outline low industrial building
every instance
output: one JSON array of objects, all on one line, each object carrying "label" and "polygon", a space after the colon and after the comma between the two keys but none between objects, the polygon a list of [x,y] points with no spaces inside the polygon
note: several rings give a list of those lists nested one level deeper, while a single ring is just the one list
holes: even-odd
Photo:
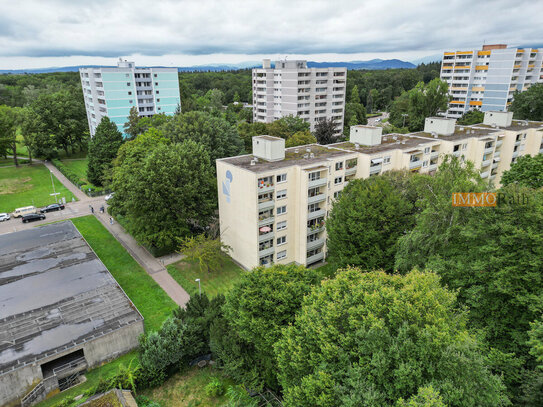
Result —
[{"label": "low industrial building", "polygon": [[138,347],[138,336],[144,331],[142,316],[70,220],[0,236],[0,405],[31,405],[45,398],[48,393],[65,389],[78,381],[79,375],[89,369]]},{"label": "low industrial building", "polygon": [[433,174],[447,155],[457,156],[462,160],[471,161],[484,179],[498,186],[502,175],[520,156],[543,153],[543,122],[535,122],[512,120],[512,112],[486,112],[483,123],[471,126],[456,125],[456,120],[440,117],[426,118],[424,131],[407,134],[382,134],[382,127],[352,126],[349,141],[328,145],[315,144],[285,148],[285,140],[265,135],[253,137],[253,154],[216,160],[221,240],[232,248],[232,258],[246,268],[292,263],[308,266],[326,259],[326,232],[324,224],[335,200],[351,180],[376,176],[390,170],[402,170]]}]

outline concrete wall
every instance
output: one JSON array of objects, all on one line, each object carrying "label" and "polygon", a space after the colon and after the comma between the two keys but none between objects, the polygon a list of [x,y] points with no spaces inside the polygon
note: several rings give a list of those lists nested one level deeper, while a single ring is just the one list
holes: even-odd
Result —
[{"label": "concrete wall", "polygon": [[48,358],[42,359],[34,364],[25,366],[16,370],[0,375],[0,405],[3,406],[16,402],[27,394],[43,377],[41,369],[41,365],[78,350],[83,349],[89,368],[95,367],[104,362],[128,352],[139,345],[138,340],[140,334],[144,332],[143,321],[139,321],[123,328],[96,339],[69,349]]}]

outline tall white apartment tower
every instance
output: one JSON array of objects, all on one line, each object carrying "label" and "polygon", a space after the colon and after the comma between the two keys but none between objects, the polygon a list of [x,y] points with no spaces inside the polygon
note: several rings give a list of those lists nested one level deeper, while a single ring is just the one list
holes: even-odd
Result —
[{"label": "tall white apartment tower", "polygon": [[90,132],[91,136],[95,135],[96,128],[104,116],[108,116],[117,126],[120,131],[124,133],[123,127],[127,120],[132,107],[136,107],[140,117],[148,117],[157,114],[163,113],[167,115],[173,115],[180,103],[179,81],[177,68],[136,68],[134,62],[120,60],[116,67],[80,68],[80,74]]},{"label": "tall white apartment tower", "polygon": [[330,68],[308,68],[305,60],[288,60],[275,61],[273,69],[269,59],[265,59],[261,68],[253,69],[252,74],[253,96],[253,121],[268,123],[289,115],[298,116],[310,124],[310,128],[312,132],[319,121],[332,119],[336,125],[336,133],[340,134],[343,128],[347,69],[338,67]]},{"label": "tall white apartment tower", "polygon": [[533,84],[543,81],[542,60],[543,56],[539,49],[523,48],[507,48],[506,44],[484,45],[482,50],[444,52],[440,78],[449,84],[450,102],[447,117],[458,118],[470,110],[493,111],[507,111],[516,91],[525,91]]}]

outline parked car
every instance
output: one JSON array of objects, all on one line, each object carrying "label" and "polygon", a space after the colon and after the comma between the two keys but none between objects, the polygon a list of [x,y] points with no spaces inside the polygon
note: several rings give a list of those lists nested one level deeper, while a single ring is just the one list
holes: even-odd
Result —
[{"label": "parked car", "polygon": [[61,204],[54,203],[56,204],[52,204],[40,209],[41,214],[42,213],[46,213],[49,212],[62,210],[66,208],[65,207],[64,204],[60,203]]},{"label": "parked car", "polygon": [[13,213],[13,217],[20,217],[29,214],[38,212],[36,207],[34,206],[26,206],[28,207],[23,207],[15,209]]},{"label": "parked car", "polygon": [[114,192],[111,193],[105,196],[105,200],[106,202],[110,200],[114,195]]},{"label": "parked car", "polygon": [[0,222],[6,221],[10,219],[10,215],[7,213],[0,213]]},{"label": "parked car", "polygon": [[36,221],[46,219],[46,216],[43,214],[37,214],[33,213],[35,214],[28,214],[23,216],[22,218],[22,222],[24,223]]}]

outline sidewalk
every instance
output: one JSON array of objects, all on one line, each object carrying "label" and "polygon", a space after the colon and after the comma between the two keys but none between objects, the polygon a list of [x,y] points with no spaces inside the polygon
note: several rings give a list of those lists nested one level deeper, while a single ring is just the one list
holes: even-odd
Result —
[{"label": "sidewalk", "polygon": [[101,214],[95,209],[95,215],[109,231],[132,256],[163,289],[169,295],[172,300],[182,307],[184,307],[190,298],[189,294],[172,278],[160,261],[155,258],[130,235],[115,221],[112,226],[109,221],[110,216],[107,213]]},{"label": "sidewalk", "polygon": [[88,196],[78,188],[59,171],[52,163],[48,162],[44,162],[44,164],[55,176],[66,188],[76,196],[78,200],[83,201],[87,201],[91,199]]}]

